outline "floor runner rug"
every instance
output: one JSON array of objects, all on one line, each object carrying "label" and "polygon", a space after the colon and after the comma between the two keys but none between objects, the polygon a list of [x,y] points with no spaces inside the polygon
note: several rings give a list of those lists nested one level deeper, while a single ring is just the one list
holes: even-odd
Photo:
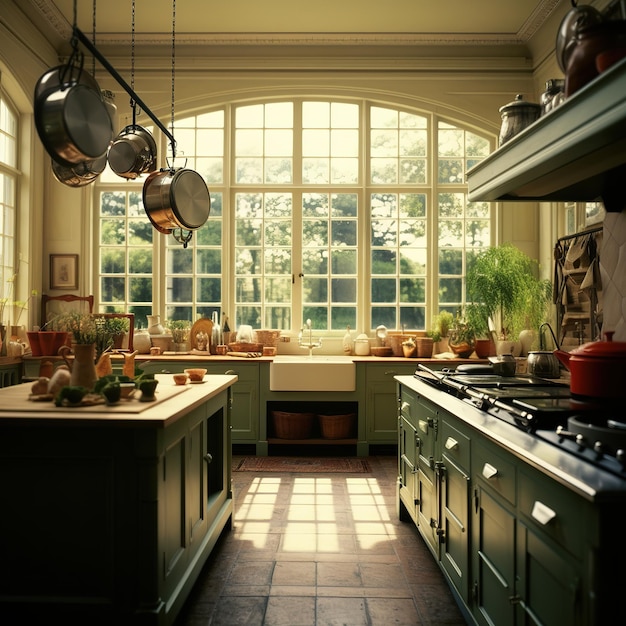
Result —
[{"label": "floor runner rug", "polygon": [[367,473],[371,471],[369,464],[365,459],[357,458],[328,458],[306,457],[282,457],[246,457],[240,460],[234,467],[234,471],[271,472],[316,473]]}]

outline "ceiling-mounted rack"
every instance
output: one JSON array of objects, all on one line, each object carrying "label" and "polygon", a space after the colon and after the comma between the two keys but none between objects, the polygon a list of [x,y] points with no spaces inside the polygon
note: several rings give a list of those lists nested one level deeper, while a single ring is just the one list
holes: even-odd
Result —
[{"label": "ceiling-mounted rack", "polygon": [[176,144],[175,140],[172,134],[156,116],[135,92],[131,86],[126,82],[109,62],[97,49],[79,28],[75,27],[72,32],[78,40],[101,64],[117,82],[141,108],[167,137],[170,141],[172,150],[172,155],[175,156],[176,152],[175,148]]}]

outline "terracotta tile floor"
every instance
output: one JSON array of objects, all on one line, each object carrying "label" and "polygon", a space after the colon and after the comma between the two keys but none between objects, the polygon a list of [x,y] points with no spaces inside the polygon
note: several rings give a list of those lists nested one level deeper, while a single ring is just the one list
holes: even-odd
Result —
[{"label": "terracotta tile floor", "polygon": [[[176,622],[176,626],[232,626],[236,624],[275,626],[339,625],[344,626],[388,626],[392,624],[411,626],[460,626],[466,624],[445,581],[414,525],[400,522],[396,514],[396,458],[392,456],[371,456],[369,460],[372,473],[332,474],[233,472],[235,507],[233,530],[223,534]],[[234,456],[233,466],[242,457]]]}]

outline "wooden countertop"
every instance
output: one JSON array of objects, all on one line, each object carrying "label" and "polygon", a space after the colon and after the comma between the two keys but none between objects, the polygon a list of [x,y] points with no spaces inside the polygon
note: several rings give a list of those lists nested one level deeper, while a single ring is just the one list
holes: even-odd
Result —
[{"label": "wooden countertop", "polygon": [[97,404],[89,406],[67,407],[56,407],[53,401],[33,401],[29,399],[32,383],[26,383],[0,389],[0,421],[25,420],[58,420],[76,422],[100,422],[105,421],[113,423],[127,422],[165,426],[229,387],[237,381],[237,375],[212,375],[206,378],[204,384],[189,384],[182,386],[175,386],[171,375],[158,374],[154,377],[159,381],[156,393],[156,400],[151,402],[142,402],[138,400],[140,393],[136,392],[137,397],[122,401],[115,405]]}]

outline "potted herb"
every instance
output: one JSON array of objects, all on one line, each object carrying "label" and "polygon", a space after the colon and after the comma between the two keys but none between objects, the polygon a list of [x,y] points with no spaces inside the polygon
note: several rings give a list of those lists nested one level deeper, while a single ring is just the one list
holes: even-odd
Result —
[{"label": "potted herb", "polygon": [[188,342],[191,325],[188,320],[171,320],[167,322],[167,326],[171,333],[175,351],[180,352],[185,352],[188,348],[187,342]]},{"label": "potted herb", "polygon": [[548,314],[551,294],[551,281],[539,279],[537,263],[512,244],[503,244],[483,251],[473,261],[468,270],[466,278],[468,304],[466,311],[468,319],[480,335],[486,335],[490,319],[499,330],[497,339],[514,343],[523,329],[531,329],[538,332],[539,326],[545,321]]},{"label": "potted herb", "polygon": [[129,331],[130,321],[128,317],[105,317],[102,330],[102,334],[111,337],[113,348],[117,349],[121,349],[125,334]]},{"label": "potted herb", "polygon": [[466,318],[459,312],[454,319],[454,323],[449,338],[449,347],[452,352],[461,358],[468,358],[474,352],[475,344],[475,332],[472,326]]},{"label": "potted herb", "polygon": [[448,342],[449,334],[454,322],[454,316],[448,311],[442,310],[433,319],[432,329],[427,333],[429,337],[432,337],[434,344],[434,352],[437,353],[447,352],[449,348]]}]

